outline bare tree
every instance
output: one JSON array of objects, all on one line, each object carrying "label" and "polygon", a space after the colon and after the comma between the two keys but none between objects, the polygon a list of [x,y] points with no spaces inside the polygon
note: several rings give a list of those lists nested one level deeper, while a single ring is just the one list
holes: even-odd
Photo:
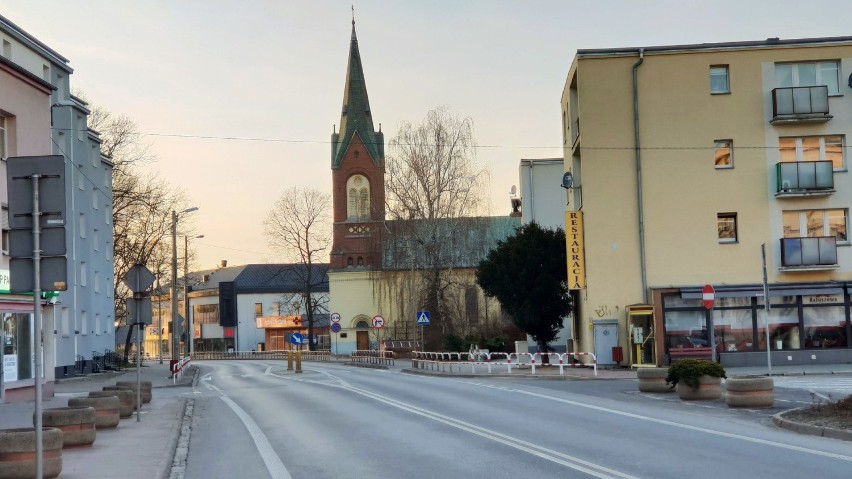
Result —
[{"label": "bare tree", "polygon": [[420,123],[403,123],[397,135],[390,143],[390,154],[386,161],[386,208],[390,241],[400,243],[398,251],[409,251],[393,257],[387,267],[400,269],[407,268],[422,274],[418,294],[423,305],[432,313],[432,324],[428,329],[430,347],[440,347],[443,337],[453,332],[446,292],[453,284],[452,275],[444,274],[458,263],[452,255],[460,253],[446,247],[451,238],[467,234],[471,225],[470,216],[483,213],[486,205],[483,192],[488,180],[488,171],[477,163],[473,121],[469,117],[461,118],[442,108],[430,111]]},{"label": "bare tree", "polygon": [[[88,119],[89,128],[99,132],[102,141],[101,152],[114,163],[112,178],[113,199],[112,222],[113,228],[114,290],[115,318],[118,325],[127,324],[126,299],[130,294],[123,282],[125,275],[137,262],[145,265],[153,271],[169,272],[170,252],[169,235],[171,226],[170,211],[178,208],[183,201],[183,195],[154,174],[142,174],[139,167],[154,159],[136,124],[127,116],[114,114],[100,106],[93,106]],[[130,348],[132,328],[127,328],[124,353],[126,362]],[[84,97],[80,92],[74,92],[77,96]]]},{"label": "bare tree", "polygon": [[[276,202],[264,221],[265,231],[269,244],[275,249],[283,254],[287,261],[298,265],[294,270],[302,289],[300,297],[301,309],[306,312],[309,338],[314,338],[315,315],[325,310],[325,303],[318,293],[320,289],[327,286],[328,253],[331,240],[330,207],[331,199],[329,194],[312,188],[300,186],[293,186],[286,189]],[[309,340],[309,350],[316,350],[314,342]]]}]

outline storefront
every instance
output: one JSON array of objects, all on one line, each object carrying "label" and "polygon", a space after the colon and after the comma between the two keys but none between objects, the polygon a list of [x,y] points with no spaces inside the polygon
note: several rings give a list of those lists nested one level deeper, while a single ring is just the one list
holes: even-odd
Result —
[{"label": "storefront", "polygon": [[302,324],[302,320],[301,316],[261,316],[256,318],[256,327],[264,330],[265,343],[258,345],[258,350],[274,351],[279,350],[292,349],[289,341],[292,333],[297,332],[307,336],[307,330]]},{"label": "storefront", "polygon": [[[786,365],[842,363],[852,362],[852,324],[850,320],[850,295],[852,284],[840,283],[804,283],[796,284],[771,285],[769,289],[770,307],[767,319],[762,285],[716,286],[716,297],[710,318],[702,304],[701,287],[695,287],[654,290],[656,327],[665,334],[657,336],[657,362],[667,364],[685,351],[708,351],[714,346],[722,364],[726,366],[753,366],[766,364],[768,345],[773,364]],[[708,319],[712,319],[715,345],[710,345]]]}]

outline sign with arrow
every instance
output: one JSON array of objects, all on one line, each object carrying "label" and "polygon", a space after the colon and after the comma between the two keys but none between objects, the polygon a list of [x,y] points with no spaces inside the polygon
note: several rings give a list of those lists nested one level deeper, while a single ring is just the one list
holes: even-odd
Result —
[{"label": "sign with arrow", "polygon": [[416,321],[418,325],[427,325],[431,324],[430,313],[429,311],[418,311],[417,313],[417,317]]},{"label": "sign with arrow", "polygon": [[302,345],[304,341],[304,338],[302,334],[295,332],[293,333],[292,333],[289,340],[291,344],[296,345]]}]

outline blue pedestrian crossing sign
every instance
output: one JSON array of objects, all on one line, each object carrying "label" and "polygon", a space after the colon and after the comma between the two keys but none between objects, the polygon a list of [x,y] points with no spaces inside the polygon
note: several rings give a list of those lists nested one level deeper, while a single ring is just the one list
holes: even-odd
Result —
[{"label": "blue pedestrian crossing sign", "polygon": [[417,321],[416,321],[418,325],[428,325],[431,323],[430,316],[430,312],[428,311],[418,311],[417,314]]},{"label": "blue pedestrian crossing sign", "polygon": [[291,334],[290,339],[290,343],[294,345],[302,345],[304,341],[304,337],[299,333],[295,332]]}]

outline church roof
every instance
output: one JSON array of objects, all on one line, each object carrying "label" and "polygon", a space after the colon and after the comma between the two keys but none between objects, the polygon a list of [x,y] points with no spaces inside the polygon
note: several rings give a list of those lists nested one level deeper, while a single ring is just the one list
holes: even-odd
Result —
[{"label": "church roof", "polygon": [[355,29],[355,24],[353,18],[351,41],[344,93],[339,132],[332,135],[332,167],[337,168],[341,163],[344,155],[353,137],[357,133],[374,163],[380,166],[383,164],[384,149],[382,133],[374,131],[367,90]]},{"label": "church roof", "polygon": [[[387,229],[383,245],[383,264],[385,270],[399,270],[428,268],[431,257],[426,251],[432,243],[438,245],[437,257],[441,268],[475,268],[499,242],[514,234],[521,225],[520,218],[507,216],[449,218],[434,220],[396,220],[386,222]],[[436,242],[430,238],[438,238]]]}]

